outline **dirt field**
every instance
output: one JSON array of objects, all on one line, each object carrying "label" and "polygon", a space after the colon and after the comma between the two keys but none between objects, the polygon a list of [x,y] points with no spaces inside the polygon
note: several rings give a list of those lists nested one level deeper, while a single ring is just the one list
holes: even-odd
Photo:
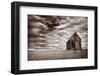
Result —
[{"label": "dirt field", "polygon": [[28,58],[29,62],[31,60],[49,60],[62,59],[74,59],[87,58],[88,56],[87,50],[66,50],[58,51],[60,50],[55,51],[51,50],[53,51],[48,50],[50,51],[38,51],[32,50],[28,50]]}]

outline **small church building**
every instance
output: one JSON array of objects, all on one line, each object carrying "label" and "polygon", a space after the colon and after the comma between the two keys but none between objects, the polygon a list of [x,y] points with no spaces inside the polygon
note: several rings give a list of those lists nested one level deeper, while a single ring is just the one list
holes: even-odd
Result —
[{"label": "small church building", "polygon": [[66,46],[67,50],[81,50],[82,48],[81,43],[81,39],[76,32],[75,32],[67,42],[66,45],[67,43],[67,48]]}]

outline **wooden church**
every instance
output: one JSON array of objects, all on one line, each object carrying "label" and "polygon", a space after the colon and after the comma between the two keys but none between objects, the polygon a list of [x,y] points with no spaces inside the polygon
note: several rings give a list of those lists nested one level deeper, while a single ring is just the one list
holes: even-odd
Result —
[{"label": "wooden church", "polygon": [[81,50],[82,48],[81,43],[81,39],[76,32],[75,32],[67,42],[66,45],[67,43],[67,50]]}]

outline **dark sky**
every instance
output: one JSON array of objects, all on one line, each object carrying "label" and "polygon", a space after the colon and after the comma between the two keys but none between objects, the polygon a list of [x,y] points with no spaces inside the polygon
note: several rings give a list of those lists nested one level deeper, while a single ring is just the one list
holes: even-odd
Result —
[{"label": "dark sky", "polygon": [[[68,16],[58,17],[60,18],[59,20],[57,16],[46,17],[48,16],[42,16],[44,17],[34,15],[32,16],[29,17],[32,18],[33,16],[33,20],[34,21],[30,22],[30,25],[34,27],[32,31],[32,34],[37,35],[41,35],[40,33],[41,29],[43,33],[43,30],[47,30],[52,29],[50,28],[53,24],[55,26],[51,27],[53,28],[53,30],[43,35],[47,36],[46,37],[47,42],[46,42],[48,45],[47,44],[48,50],[54,50],[52,49],[57,50],[65,50],[66,48],[66,43],[73,34],[75,32],[77,33],[82,40],[82,48],[85,49],[88,47],[87,40],[88,42],[88,18],[86,17]],[[54,24],[58,23],[59,21],[59,26],[57,26]],[[52,25],[52,20],[53,22],[56,18],[56,20]],[[49,27],[48,25],[49,23]],[[33,47],[32,49],[34,49]]]}]

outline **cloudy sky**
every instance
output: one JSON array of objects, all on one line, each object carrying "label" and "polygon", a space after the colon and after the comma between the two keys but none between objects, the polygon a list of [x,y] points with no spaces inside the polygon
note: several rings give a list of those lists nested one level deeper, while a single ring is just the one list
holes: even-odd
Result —
[{"label": "cloudy sky", "polygon": [[[88,45],[87,42],[88,44],[88,18],[86,17],[69,16],[48,16],[32,15],[28,15],[28,21],[29,31],[28,29],[29,35],[28,41],[29,45],[29,49],[38,49],[36,48],[40,49],[42,48],[43,50],[43,48],[47,50],[65,50],[67,45],[66,44],[66,43],[73,34],[75,31],[78,34],[82,41],[82,47],[83,49],[87,49]],[[43,46],[39,46],[40,44],[42,45],[43,43]],[[32,39],[33,41],[33,42],[31,41]],[[34,41],[35,38],[35,43]],[[37,43],[36,41],[37,38]],[[43,40],[45,41],[42,41]]]}]

